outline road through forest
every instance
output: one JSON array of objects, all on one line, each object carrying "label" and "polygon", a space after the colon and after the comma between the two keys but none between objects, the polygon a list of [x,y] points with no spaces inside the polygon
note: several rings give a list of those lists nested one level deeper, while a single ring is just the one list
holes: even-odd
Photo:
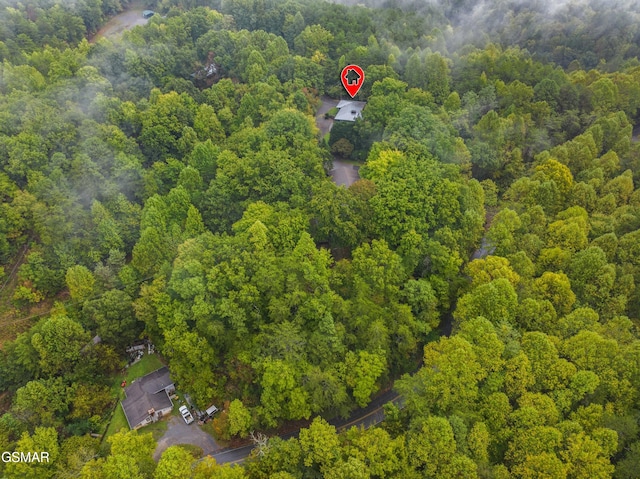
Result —
[{"label": "road through forest", "polygon": [[[329,421],[339,432],[354,426],[368,428],[380,423],[384,418],[384,405],[391,402],[402,405],[402,398],[391,388],[376,396],[367,407],[355,410],[347,419],[337,419]],[[239,448],[223,450],[212,455],[218,463],[241,463],[248,457],[254,446],[250,444]],[[324,120],[324,113],[337,104],[337,101],[323,97],[323,102],[316,115],[316,124],[324,136],[331,128],[331,120]],[[442,336],[450,336],[453,326],[453,313],[454,307],[442,317],[439,329]],[[472,254],[471,259],[483,258],[491,252],[484,237],[480,247]],[[281,438],[286,439],[298,436],[300,430],[281,435]]]}]

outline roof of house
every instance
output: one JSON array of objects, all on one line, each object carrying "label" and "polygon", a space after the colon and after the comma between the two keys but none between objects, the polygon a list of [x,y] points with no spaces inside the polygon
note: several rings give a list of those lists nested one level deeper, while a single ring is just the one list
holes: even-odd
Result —
[{"label": "roof of house", "polygon": [[122,402],[122,407],[130,427],[133,428],[145,419],[149,414],[149,409],[160,410],[173,406],[171,401],[164,389],[173,384],[170,378],[168,367],[163,367],[133,382],[130,386],[125,389],[126,398]]},{"label": "roof of house", "polygon": [[339,110],[337,114],[335,115],[334,120],[339,121],[355,121],[361,114],[362,110],[366,104],[366,102],[359,101],[341,100],[336,106]]},{"label": "roof of house", "polygon": [[344,107],[349,104],[353,103],[353,100],[340,100],[338,104],[337,103],[336,108],[340,109]]}]

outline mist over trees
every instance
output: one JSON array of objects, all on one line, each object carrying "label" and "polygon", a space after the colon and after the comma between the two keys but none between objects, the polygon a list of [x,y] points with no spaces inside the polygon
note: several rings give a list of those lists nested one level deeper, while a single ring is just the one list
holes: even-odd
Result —
[{"label": "mist over trees", "polygon": [[[640,148],[632,131],[640,118],[639,5],[601,2],[367,2],[163,0],[143,4],[159,13],[118,40],[93,37],[109,16],[131,7],[128,2],[105,0],[0,2],[0,451],[51,451],[49,464],[0,463],[5,477],[276,478],[454,478],[633,478],[640,458],[638,412],[640,405],[639,304]],[[211,429],[220,441],[238,440],[260,430],[273,436],[241,466],[221,465],[176,445],[154,462],[155,439],[144,431],[114,431],[100,441],[116,405],[126,347],[144,336],[155,344],[180,392],[188,392],[199,407],[221,406]],[[338,72],[352,62],[364,68],[367,81],[356,98],[368,103],[356,122],[336,122],[329,136],[322,138],[313,117],[323,97],[344,98]],[[381,426],[338,432],[327,420],[347,417],[391,385],[402,397],[401,405],[387,404]],[[348,188],[336,186],[328,176],[333,153],[360,166],[360,179]],[[304,424],[298,438],[282,440],[276,431],[293,424]],[[453,328],[451,336],[440,335],[440,324]]]}]

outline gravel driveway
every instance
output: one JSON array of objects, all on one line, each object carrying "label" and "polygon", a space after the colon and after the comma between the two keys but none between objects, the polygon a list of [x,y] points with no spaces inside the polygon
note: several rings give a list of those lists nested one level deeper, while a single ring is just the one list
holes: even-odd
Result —
[{"label": "gravel driveway", "polygon": [[334,157],[333,162],[333,168],[330,173],[336,185],[348,187],[359,179],[360,179],[359,172],[359,166],[339,160]]},{"label": "gravel driveway", "polygon": [[321,130],[321,138],[329,132],[331,128],[333,123],[333,118],[325,119],[324,114],[328,112],[332,108],[338,104],[339,100],[332,99],[326,96],[322,96],[321,99],[322,103],[317,112],[315,118],[317,127]]},{"label": "gravel driveway", "polygon": [[210,435],[201,430],[196,421],[188,426],[181,417],[171,416],[168,422],[168,428],[164,435],[159,439],[154,454],[154,458],[157,462],[162,454],[170,445],[185,444],[191,444],[202,448],[204,456],[212,454],[221,448]]},{"label": "gravel driveway", "polygon": [[90,43],[96,42],[99,38],[104,37],[111,39],[115,39],[121,37],[125,30],[129,30],[138,25],[145,25],[149,20],[142,17],[143,7],[141,6],[137,6],[129,10],[124,11],[110,19],[96,34],[90,41]]}]

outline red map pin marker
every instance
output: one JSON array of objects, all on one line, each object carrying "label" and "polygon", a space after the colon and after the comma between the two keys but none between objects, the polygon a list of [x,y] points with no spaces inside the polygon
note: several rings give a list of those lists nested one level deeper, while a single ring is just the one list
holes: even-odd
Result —
[{"label": "red map pin marker", "polygon": [[364,71],[359,66],[355,65],[348,65],[341,71],[341,80],[344,87],[349,94],[353,98],[357,94],[361,87],[363,83],[365,78]]}]

